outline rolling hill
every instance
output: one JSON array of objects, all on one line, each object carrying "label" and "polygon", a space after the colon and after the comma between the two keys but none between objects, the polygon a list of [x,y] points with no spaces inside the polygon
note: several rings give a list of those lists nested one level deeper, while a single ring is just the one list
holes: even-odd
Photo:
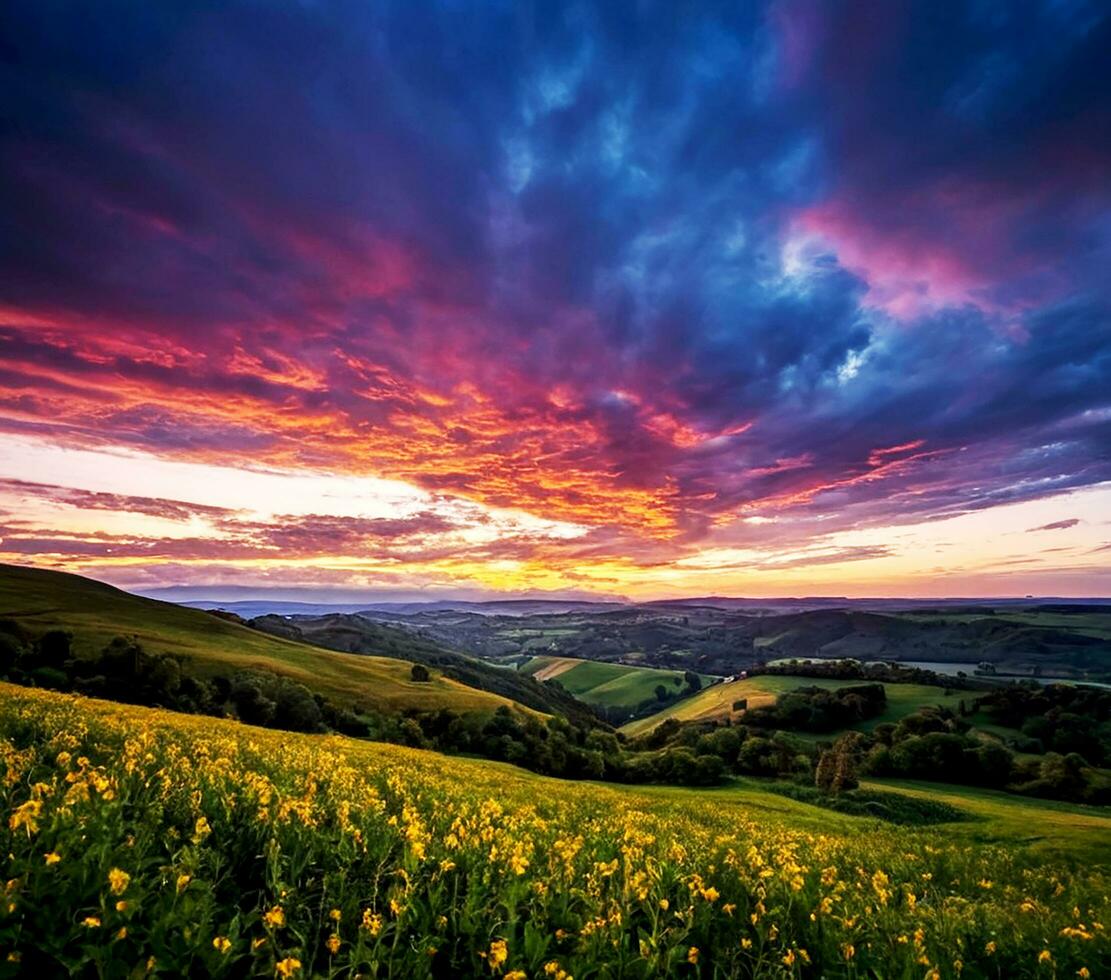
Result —
[{"label": "rolling hill", "polygon": [[603,723],[584,703],[562,688],[513,670],[495,666],[464,654],[452,651],[419,635],[378,623],[358,614],[333,613],[319,616],[288,616],[267,615],[250,620],[250,627],[284,639],[300,641],[330,650],[351,654],[384,653],[392,657],[438,670],[442,675],[475,689],[501,695],[533,710],[548,714],[560,714],[587,727],[597,727]]},{"label": "rolling hill", "polygon": [[[706,688],[694,696],[647,717],[630,722],[621,729],[627,736],[644,734],[669,718],[685,721],[718,720],[733,716],[733,703],[744,698],[749,709],[774,703],[779,694],[801,687],[817,687],[830,690],[853,686],[856,682],[840,679],[813,678],[782,675],[759,675]],[[947,692],[942,688],[929,685],[884,683],[887,699],[887,708],[884,714],[858,725],[864,731],[884,722],[895,722],[922,707],[937,705],[956,708],[962,696],[967,697],[969,692],[955,691]]]},{"label": "rolling hill", "polygon": [[[521,673],[546,681],[553,681],[580,700],[602,708],[632,711],[645,702],[655,700],[657,686],[663,685],[669,694],[678,695],[686,691],[684,672],[557,657],[539,656],[531,659],[520,667]],[[718,679],[710,675],[699,675],[700,683],[706,685]]]},{"label": "rolling hill", "polygon": [[134,637],[148,652],[169,654],[189,659],[199,675],[228,674],[247,669],[261,669],[287,677],[338,703],[388,713],[410,708],[425,710],[492,711],[515,702],[508,698],[472,688],[435,670],[427,683],[411,680],[411,664],[401,658],[377,655],[353,657],[266,634],[225,618],[157,600],[138,597],[100,582],[60,572],[0,564],[0,630],[34,638],[57,628],[72,633],[72,650],[77,657],[94,655],[117,636]]},{"label": "rolling hill", "polygon": [[735,674],[758,663],[787,658],[840,658],[949,664],[972,672],[981,661],[991,663],[1000,673],[1031,674],[1036,668],[1042,675],[1098,681],[1106,677],[1111,656],[1111,607],[1083,604],[942,606],[930,608],[914,603],[906,610],[869,611],[851,607],[787,611],[686,605],[672,602],[603,610],[509,616],[428,610],[416,613],[364,612],[364,616],[471,655],[502,662],[543,655],[721,675]]}]

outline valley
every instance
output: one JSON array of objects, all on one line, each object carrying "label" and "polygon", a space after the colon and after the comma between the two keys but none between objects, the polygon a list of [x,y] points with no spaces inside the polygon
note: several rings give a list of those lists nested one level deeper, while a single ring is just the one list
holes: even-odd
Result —
[{"label": "valley", "polygon": [[[915,965],[948,972],[955,943],[965,973],[1036,977],[1047,948],[1056,966],[1095,975],[1111,962],[1111,946],[1096,926],[1106,915],[1111,792],[1111,692],[1074,677],[1064,683],[922,668],[920,659],[830,659],[831,635],[860,614],[741,614],[725,609],[527,612],[514,616],[450,610],[241,616],[142,599],[76,575],[0,567],[0,806],[8,812],[17,932],[0,916],[0,941],[29,968],[104,969],[110,958],[148,949],[166,969],[225,974],[360,972],[387,961],[408,976],[472,975],[496,961],[498,976],[620,974],[630,957],[651,973],[678,973],[710,957],[730,975],[774,975],[818,961],[900,976]],[[1000,615],[999,631],[1035,628],[1102,641],[1103,613],[1028,610]],[[1029,648],[1023,660],[1086,675],[1092,661]],[[82,855],[73,816],[98,825],[99,848]],[[764,658],[745,648],[800,651],[809,628],[811,656]],[[1091,936],[1083,943],[1043,939],[1045,920],[1063,936]],[[983,621],[981,612],[945,626],[949,636]],[[549,883],[587,882],[555,901]],[[163,942],[185,917],[192,923],[183,942]],[[53,871],[54,858],[80,869],[73,879]],[[906,949],[883,938],[897,933],[918,936]],[[255,883],[232,896],[228,875]],[[598,653],[598,660],[553,653],[565,649]],[[694,671],[691,663],[716,665],[729,674]],[[49,929],[47,918],[79,924]]]}]

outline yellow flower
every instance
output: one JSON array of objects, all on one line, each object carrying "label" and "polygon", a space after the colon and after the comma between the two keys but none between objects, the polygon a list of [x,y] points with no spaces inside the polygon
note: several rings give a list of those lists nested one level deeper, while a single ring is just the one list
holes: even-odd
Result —
[{"label": "yellow flower", "polygon": [[1091,974],[1087,967],[1081,967],[1077,972],[1078,977],[1082,980],[1089,980]]},{"label": "yellow flower", "polygon": [[194,843],[199,843],[211,834],[211,828],[206,817],[202,816],[196,820],[195,824],[193,840]]},{"label": "yellow flower", "polygon": [[215,949],[222,955],[226,955],[232,947],[232,942],[226,937],[218,936],[213,939],[212,944]]},{"label": "yellow flower", "polygon": [[694,946],[691,946],[688,951],[687,959],[690,964],[697,964],[699,958],[700,952],[698,948]]},{"label": "yellow flower", "polygon": [[994,955],[997,949],[997,945],[995,941],[989,941],[985,946],[985,952],[989,955]]},{"label": "yellow flower", "polygon": [[116,932],[116,937],[118,940],[122,940],[126,938],[128,933],[126,927],[122,927]]},{"label": "yellow flower", "polygon": [[100,927],[101,921],[99,917],[95,916],[89,916],[82,920],[82,926],[89,929]]},{"label": "yellow flower", "polygon": [[302,965],[298,959],[292,957],[288,957],[276,963],[275,968],[276,975],[285,978],[292,977],[295,973],[299,971]]},{"label": "yellow flower", "polygon": [[45,864],[48,866],[58,863],[62,860],[60,855],[55,852],[49,852],[44,855]]},{"label": "yellow flower", "polygon": [[745,937],[741,939],[741,945],[743,949],[751,949],[753,944],[751,939]]},{"label": "yellow flower", "polygon": [[259,937],[252,940],[251,947],[251,951],[254,952],[266,944],[267,940],[265,937]]},{"label": "yellow flower", "polygon": [[183,873],[178,876],[176,883],[176,890],[179,894],[185,890],[191,880],[191,875]]},{"label": "yellow flower", "polygon": [[841,950],[846,961],[851,960],[855,955],[855,948],[853,944],[849,943],[842,944]]},{"label": "yellow flower", "polygon": [[527,975],[525,971],[521,970],[514,970],[504,975],[504,980],[527,980]]},{"label": "yellow flower", "polygon": [[337,955],[342,945],[340,935],[333,933],[328,938],[325,944],[331,954],[333,955]]},{"label": "yellow flower", "polygon": [[796,955],[793,949],[789,949],[782,959],[783,963],[788,967],[792,967],[796,960]]},{"label": "yellow flower", "polygon": [[669,907],[669,901],[666,897],[659,900],[659,908],[664,911],[667,911]]},{"label": "yellow flower", "polygon": [[115,906],[116,911],[121,912],[125,912],[130,908],[129,903],[125,900],[118,900]]},{"label": "yellow flower", "polygon": [[38,831],[37,818],[41,815],[42,803],[38,800],[30,800],[17,808],[9,818],[9,827],[13,832],[22,828],[27,831],[29,837]]},{"label": "yellow flower", "polygon": [[372,912],[369,908],[363,912],[362,928],[369,932],[371,936],[377,936],[380,932],[382,928],[383,922],[382,916]]},{"label": "yellow flower", "polygon": [[489,964],[493,970],[502,965],[506,960],[508,955],[507,942],[503,939],[498,939],[491,942],[488,957]]},{"label": "yellow flower", "polygon": [[342,914],[341,910],[337,908],[332,908],[329,913],[329,918],[338,923],[342,919]]},{"label": "yellow flower", "polygon": [[108,881],[111,893],[115,895],[121,895],[128,887],[130,880],[130,875],[126,872],[118,868],[112,868],[108,874]]},{"label": "yellow flower", "polygon": [[719,892],[713,886],[702,890],[701,894],[704,900],[711,903],[715,902],[719,896]]},{"label": "yellow flower", "polygon": [[1038,960],[1038,964],[1043,964],[1052,963],[1052,955],[1048,949],[1044,949],[1039,953]]},{"label": "yellow flower", "polygon": [[264,914],[263,919],[264,923],[273,928],[282,928],[285,924],[285,917],[283,909],[279,906],[274,906]]}]

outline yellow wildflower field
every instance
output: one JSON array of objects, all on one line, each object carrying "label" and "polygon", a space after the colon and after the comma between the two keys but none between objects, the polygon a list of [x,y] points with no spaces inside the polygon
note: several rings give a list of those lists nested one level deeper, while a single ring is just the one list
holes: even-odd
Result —
[{"label": "yellow wildflower field", "polygon": [[1111,975],[1111,948],[1107,934],[1111,881],[1108,867],[1043,855],[1012,842],[981,842],[937,828],[909,829],[856,818],[798,819],[799,804],[776,813],[694,790],[653,792],[539,778],[506,766],[338,737],[304,736],[0,684],[0,800],[5,866],[0,925],[0,972],[9,975],[177,976],[590,978],[595,977],[1094,977]]}]

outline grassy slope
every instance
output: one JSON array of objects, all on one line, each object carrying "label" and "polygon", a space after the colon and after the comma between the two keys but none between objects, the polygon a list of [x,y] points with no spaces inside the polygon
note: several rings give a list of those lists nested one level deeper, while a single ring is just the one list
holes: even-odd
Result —
[{"label": "grassy slope", "polygon": [[[631,722],[622,729],[626,734],[635,735],[649,731],[665,719],[673,717],[683,721],[715,719],[731,714],[733,701],[747,698],[749,709],[773,703],[778,694],[798,687],[813,686],[828,689],[835,689],[863,682],[775,675],[761,675],[708,688],[693,697],[651,716]],[[886,683],[888,706],[883,714],[858,726],[865,730],[884,722],[894,722],[924,706],[942,704],[956,709],[963,692],[953,692],[946,698],[943,688],[925,685]]]},{"label": "grassy slope", "polygon": [[[732,814],[793,831],[853,838],[888,825],[875,819],[844,814],[791,799],[765,789],[761,778],[737,777],[717,789],[572,781],[539,775],[504,762],[468,758],[337,736],[318,736],[258,729],[238,723],[131,706],[90,698],[78,698],[79,706],[92,717],[118,718],[121,711],[182,732],[196,731],[200,725],[214,734],[280,741],[284,747],[341,751],[369,771],[387,765],[418,764],[448,776],[455,786],[525,808],[535,799],[559,799],[567,795],[593,799],[600,810],[672,813],[689,817],[709,803],[714,814]],[[886,779],[864,781],[863,787],[904,793],[949,803],[968,814],[969,819],[930,828],[898,828],[906,837],[941,835],[949,842],[973,845],[995,842],[1015,845],[1036,852],[1040,858],[1111,866],[1111,810],[1063,802],[1020,797],[996,791],[955,785]],[[44,698],[52,701],[64,697],[50,692],[34,692],[0,682],[0,712]]]},{"label": "grassy slope", "polygon": [[80,656],[95,653],[116,635],[135,636],[148,651],[188,657],[202,674],[230,673],[243,669],[264,669],[287,676],[340,703],[363,705],[383,712],[412,706],[430,710],[448,706],[462,711],[491,710],[512,702],[435,675],[429,683],[412,682],[410,663],[385,657],[344,655],[270,636],[202,612],[169,603],[138,597],[93,580],[58,572],[0,564],[0,618],[13,620],[34,637],[54,627],[72,631],[74,652]]},{"label": "grassy slope", "polygon": [[[570,693],[590,704],[627,708],[632,708],[655,696],[656,685],[663,684],[671,691],[683,690],[683,671],[635,667],[595,661],[574,661],[571,667],[552,676]],[[538,656],[521,667],[523,673],[535,674],[554,661],[567,662],[573,659]],[[704,685],[710,680],[707,676],[701,674]],[[679,678],[680,686],[674,684],[674,678]]]},{"label": "grassy slope", "polygon": [[1111,813],[1109,809],[1034,798],[1024,798],[1000,791],[955,785],[887,779],[863,781],[863,787],[899,792],[952,805],[966,812],[977,820],[945,825],[970,842],[1013,841],[1049,855],[1068,856],[1095,863],[1106,863],[1111,856]]}]

